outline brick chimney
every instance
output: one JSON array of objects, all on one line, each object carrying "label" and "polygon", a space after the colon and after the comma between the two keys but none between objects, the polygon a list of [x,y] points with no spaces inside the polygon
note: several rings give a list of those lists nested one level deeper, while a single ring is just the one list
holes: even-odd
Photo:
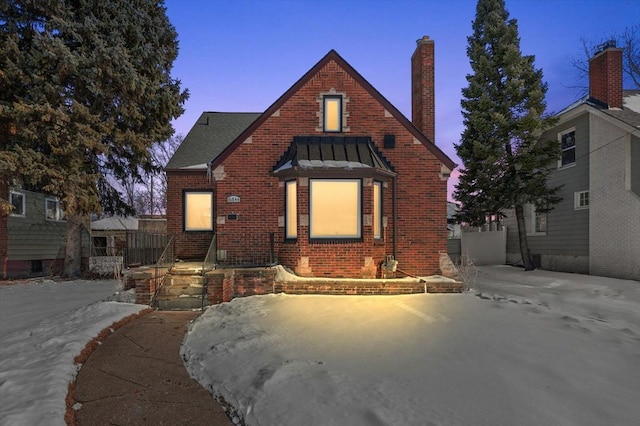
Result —
[{"label": "brick chimney", "polygon": [[425,36],[417,41],[417,47],[411,58],[412,98],[412,122],[431,142],[435,144],[435,102],[434,41],[429,38],[429,36]]},{"label": "brick chimney", "polygon": [[622,59],[622,48],[615,48],[615,44],[610,44],[589,60],[589,96],[598,100],[608,105],[608,108],[623,108]]}]

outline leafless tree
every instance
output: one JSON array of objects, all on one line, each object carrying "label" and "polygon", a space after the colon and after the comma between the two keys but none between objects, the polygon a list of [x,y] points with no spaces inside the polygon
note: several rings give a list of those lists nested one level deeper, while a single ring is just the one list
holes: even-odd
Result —
[{"label": "leafless tree", "polygon": [[[640,25],[635,25],[626,28],[620,33],[594,42],[588,41],[584,38],[581,39],[583,56],[571,59],[571,64],[578,72],[578,77],[580,81],[588,81],[589,73],[589,59],[591,58],[606,45],[612,42],[618,47],[623,49],[623,71],[625,83],[633,85],[628,89],[633,89],[640,90]],[[588,86],[580,84],[575,86],[570,86],[579,90],[582,96],[588,94]]]}]

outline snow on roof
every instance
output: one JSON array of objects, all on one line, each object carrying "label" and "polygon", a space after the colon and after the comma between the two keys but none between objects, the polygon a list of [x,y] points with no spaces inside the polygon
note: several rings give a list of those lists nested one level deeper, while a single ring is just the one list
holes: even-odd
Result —
[{"label": "snow on roof", "polygon": [[107,218],[98,220],[91,223],[91,230],[138,230],[138,218],[132,217],[121,217],[115,216]]}]

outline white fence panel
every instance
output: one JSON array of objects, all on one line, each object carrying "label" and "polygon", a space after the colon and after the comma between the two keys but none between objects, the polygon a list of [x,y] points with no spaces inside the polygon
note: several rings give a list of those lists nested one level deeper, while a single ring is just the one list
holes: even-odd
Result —
[{"label": "white fence panel", "polygon": [[462,255],[470,259],[474,265],[502,265],[506,263],[506,244],[507,230],[506,227],[500,230],[483,232],[463,232],[461,236],[461,249]]}]

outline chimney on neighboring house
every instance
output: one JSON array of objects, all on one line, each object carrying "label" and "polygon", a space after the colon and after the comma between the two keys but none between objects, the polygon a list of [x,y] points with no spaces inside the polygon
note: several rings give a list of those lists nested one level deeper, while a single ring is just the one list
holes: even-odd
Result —
[{"label": "chimney on neighboring house", "polygon": [[434,55],[434,41],[429,38],[429,36],[425,36],[417,41],[417,47],[411,58],[412,98],[412,122],[431,142],[435,144],[435,90]]},{"label": "chimney on neighboring house", "polygon": [[622,48],[615,48],[615,41],[610,41],[600,46],[600,50],[594,57],[589,60],[589,96],[607,104],[608,108],[623,108],[623,102],[622,61]]}]

